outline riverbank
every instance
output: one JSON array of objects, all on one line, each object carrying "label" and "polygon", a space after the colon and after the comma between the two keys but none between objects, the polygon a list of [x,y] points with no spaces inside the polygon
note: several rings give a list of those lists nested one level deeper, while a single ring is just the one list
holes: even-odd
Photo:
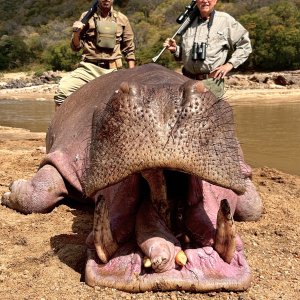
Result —
[{"label": "riverbank", "polygon": [[[242,105],[261,104],[265,105],[274,104],[278,104],[286,102],[300,102],[300,69],[299,71],[274,73],[230,74],[226,79],[226,91],[225,96],[232,105]],[[17,73],[7,73],[0,77],[0,100],[26,100],[53,101],[53,97],[57,88],[57,83],[60,78],[64,77],[67,73],[59,72],[53,72],[49,74],[42,75],[42,79],[37,80],[33,74],[29,74],[22,72]],[[25,86],[20,88],[13,88],[14,85]],[[34,82],[40,82],[41,84],[35,86]],[[6,88],[8,86],[11,88]]]},{"label": "riverbank", "polygon": [[[300,103],[300,88],[287,89],[289,88],[255,89],[251,88],[239,89],[228,87],[225,95],[230,103],[234,105],[249,105],[253,104],[258,105],[258,104],[265,105],[285,103],[287,102],[292,103]],[[6,89],[0,90],[0,100],[26,100],[49,101],[53,101],[54,94],[57,87],[57,84],[46,84],[42,86],[38,86],[15,89]]]}]

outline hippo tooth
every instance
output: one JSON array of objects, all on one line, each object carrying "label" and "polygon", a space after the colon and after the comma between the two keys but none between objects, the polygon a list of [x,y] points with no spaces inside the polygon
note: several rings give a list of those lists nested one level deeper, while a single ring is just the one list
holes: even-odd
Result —
[{"label": "hippo tooth", "polygon": [[145,268],[150,268],[152,265],[152,261],[151,263],[150,257],[149,259],[146,255],[143,260],[143,264]]},{"label": "hippo tooth", "polygon": [[230,264],[235,252],[236,246],[236,230],[230,207],[228,201],[225,199],[223,199],[220,204],[220,207],[217,216],[217,224],[214,247],[217,252],[224,261]]},{"label": "hippo tooth", "polygon": [[187,261],[187,257],[185,253],[183,252],[185,251],[180,250],[177,254],[175,258],[176,263],[180,266],[182,266],[186,265]]},{"label": "hippo tooth", "polygon": [[94,223],[93,227],[95,248],[99,258],[103,263],[107,263],[112,255],[113,255],[118,248],[117,244],[114,240],[112,236],[110,225],[108,209],[105,201],[103,197],[99,197],[96,202],[95,210],[94,215]]},{"label": "hippo tooth", "polygon": [[185,234],[183,236],[183,240],[185,244],[189,244],[191,241],[189,236]]}]

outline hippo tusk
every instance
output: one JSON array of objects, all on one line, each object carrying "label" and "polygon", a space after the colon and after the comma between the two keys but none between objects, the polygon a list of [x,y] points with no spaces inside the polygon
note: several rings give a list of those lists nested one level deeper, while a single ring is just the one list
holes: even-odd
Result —
[{"label": "hippo tusk", "polygon": [[94,239],[95,248],[99,258],[103,263],[107,263],[111,257],[115,252],[118,248],[117,244],[114,240],[111,232],[109,218],[109,214],[105,199],[101,195],[96,202],[94,216],[94,223],[93,227]]},{"label": "hippo tusk", "polygon": [[220,207],[217,216],[217,224],[214,247],[217,252],[224,261],[230,264],[235,252],[236,246],[236,230],[230,207],[228,201],[225,199],[223,199],[220,204]]}]

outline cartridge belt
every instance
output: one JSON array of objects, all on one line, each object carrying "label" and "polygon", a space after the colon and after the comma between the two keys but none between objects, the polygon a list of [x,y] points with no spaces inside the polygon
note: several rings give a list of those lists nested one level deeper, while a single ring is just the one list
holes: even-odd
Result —
[{"label": "cartridge belt", "polygon": [[189,72],[184,68],[182,68],[182,74],[187,77],[191,79],[198,80],[204,80],[210,78],[214,78],[215,72],[209,73],[203,73],[193,74]]}]

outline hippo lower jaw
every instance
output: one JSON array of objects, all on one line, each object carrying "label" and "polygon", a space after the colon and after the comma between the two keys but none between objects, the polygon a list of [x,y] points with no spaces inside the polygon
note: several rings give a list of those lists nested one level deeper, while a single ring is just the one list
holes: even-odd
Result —
[{"label": "hippo lower jaw", "polygon": [[148,270],[142,266],[143,262],[143,254],[138,250],[127,245],[119,249],[108,264],[101,264],[94,250],[88,249],[88,257],[85,280],[88,285],[93,286],[100,286],[114,288],[128,292],[162,291],[183,290],[193,292],[204,292],[221,290],[236,291],[241,291],[245,290],[250,286],[251,276],[249,268],[241,252],[236,252],[235,256],[230,265],[223,261],[212,247],[206,247],[195,249],[189,249],[185,251],[189,262],[184,267],[177,267],[163,273],[155,273]]},{"label": "hippo lower jaw", "polygon": [[[243,254],[243,246],[241,241],[236,235],[232,215],[237,203],[237,195],[230,190],[207,183],[191,175],[169,171],[149,170],[142,173],[148,184],[149,194],[140,191],[145,182],[141,175],[135,175],[113,187],[119,191],[112,195],[109,188],[104,190],[101,204],[96,205],[94,224],[93,240],[89,241],[88,260],[86,265],[85,276],[86,283],[92,286],[110,287],[129,292],[162,291],[181,290],[202,292],[220,290],[242,291],[248,288],[251,280],[250,270]],[[177,262],[177,255],[183,249],[187,262],[182,264]],[[117,216],[113,215],[121,204],[125,211]],[[125,203],[130,206],[130,210],[126,211]],[[149,266],[145,262],[145,258],[150,260]],[[225,196],[229,201],[222,200]]]}]

